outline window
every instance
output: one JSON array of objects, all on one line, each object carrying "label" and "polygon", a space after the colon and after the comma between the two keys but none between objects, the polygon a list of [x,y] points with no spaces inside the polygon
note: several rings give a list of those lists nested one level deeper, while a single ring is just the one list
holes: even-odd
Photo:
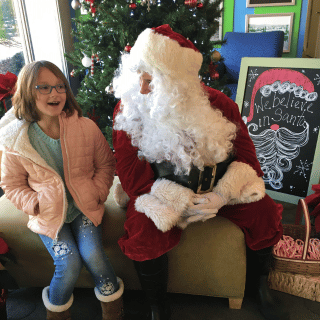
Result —
[{"label": "window", "polygon": [[17,75],[23,66],[25,62],[22,41],[18,28],[16,16],[12,0],[0,0],[0,73],[5,75],[8,71]]},{"label": "window", "polygon": [[[0,69],[0,73],[5,73],[8,71],[17,74],[24,64],[37,60],[47,60],[56,64],[63,72],[67,78],[69,77],[66,59],[63,54],[72,50],[70,7],[69,1],[57,0],[0,0],[0,65],[7,65]],[[23,63],[16,69],[9,70],[11,61],[17,53],[19,57],[19,61]]]}]

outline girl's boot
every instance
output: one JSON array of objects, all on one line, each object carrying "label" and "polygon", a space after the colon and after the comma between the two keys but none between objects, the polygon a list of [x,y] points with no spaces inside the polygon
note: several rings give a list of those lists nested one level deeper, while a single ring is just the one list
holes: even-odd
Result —
[{"label": "girl's boot", "polygon": [[166,297],[167,289],[168,267],[168,260],[166,254],[158,258],[150,260],[142,261],[133,261],[143,290],[145,292],[148,304],[148,320],[170,320],[170,312],[168,304]]},{"label": "girl's boot", "polygon": [[124,286],[123,281],[119,278],[117,278],[119,285],[119,290],[116,292],[108,296],[102,295],[97,287],[96,286],[94,290],[97,298],[101,303],[102,311],[102,320],[120,320],[124,319],[124,314],[123,301],[122,297],[124,290]]},{"label": "girl's boot", "polygon": [[71,317],[70,308],[73,302],[73,293],[71,296],[68,302],[64,305],[54,305],[50,303],[49,298],[49,286],[43,289],[42,296],[43,302],[46,308],[47,312],[47,320],[71,320]]}]

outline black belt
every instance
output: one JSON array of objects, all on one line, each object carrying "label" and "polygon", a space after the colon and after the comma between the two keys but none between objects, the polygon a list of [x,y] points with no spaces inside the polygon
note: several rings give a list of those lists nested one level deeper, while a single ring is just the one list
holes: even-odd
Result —
[{"label": "black belt", "polygon": [[229,165],[233,160],[233,157],[229,157],[228,159],[223,162],[217,164],[213,166],[204,167],[204,171],[200,171],[197,167],[193,166],[192,167],[189,175],[174,175],[175,166],[168,162],[156,163],[151,163],[151,166],[154,172],[155,179],[164,178],[177,183],[192,190],[196,193],[202,193],[211,192],[213,188],[217,183],[220,178],[225,174]]}]

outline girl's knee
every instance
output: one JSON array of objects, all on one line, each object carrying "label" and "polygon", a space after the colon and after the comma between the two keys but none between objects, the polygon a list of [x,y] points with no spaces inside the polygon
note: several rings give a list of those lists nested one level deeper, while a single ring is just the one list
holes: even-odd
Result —
[{"label": "girl's knee", "polygon": [[69,277],[73,278],[79,276],[82,266],[82,261],[80,256],[78,252],[73,250],[69,247],[67,243],[63,241],[58,242],[54,243],[52,248],[54,252],[55,258],[55,273],[60,275],[64,277]]}]

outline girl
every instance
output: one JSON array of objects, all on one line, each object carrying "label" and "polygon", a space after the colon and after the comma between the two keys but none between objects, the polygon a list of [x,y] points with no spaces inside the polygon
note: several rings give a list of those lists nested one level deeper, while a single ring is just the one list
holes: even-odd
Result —
[{"label": "girl", "polygon": [[47,319],[70,319],[70,307],[73,301],[73,290],[83,264],[90,271],[95,283],[95,294],[101,302],[103,319],[122,319],[123,302],[122,304],[123,283],[115,274],[111,264],[103,249],[100,224],[104,213],[104,205],[113,182],[115,163],[112,151],[100,130],[92,120],[82,117],[82,112],[72,93],[66,78],[56,65],[46,61],[38,61],[26,65],[21,71],[18,77],[16,91],[13,97],[13,106],[0,121],[0,145],[3,149],[2,164],[1,185],[7,197],[16,207],[29,215],[28,227],[38,234],[54,260],[55,272],[49,287],[44,288],[42,298],[47,311]]}]

